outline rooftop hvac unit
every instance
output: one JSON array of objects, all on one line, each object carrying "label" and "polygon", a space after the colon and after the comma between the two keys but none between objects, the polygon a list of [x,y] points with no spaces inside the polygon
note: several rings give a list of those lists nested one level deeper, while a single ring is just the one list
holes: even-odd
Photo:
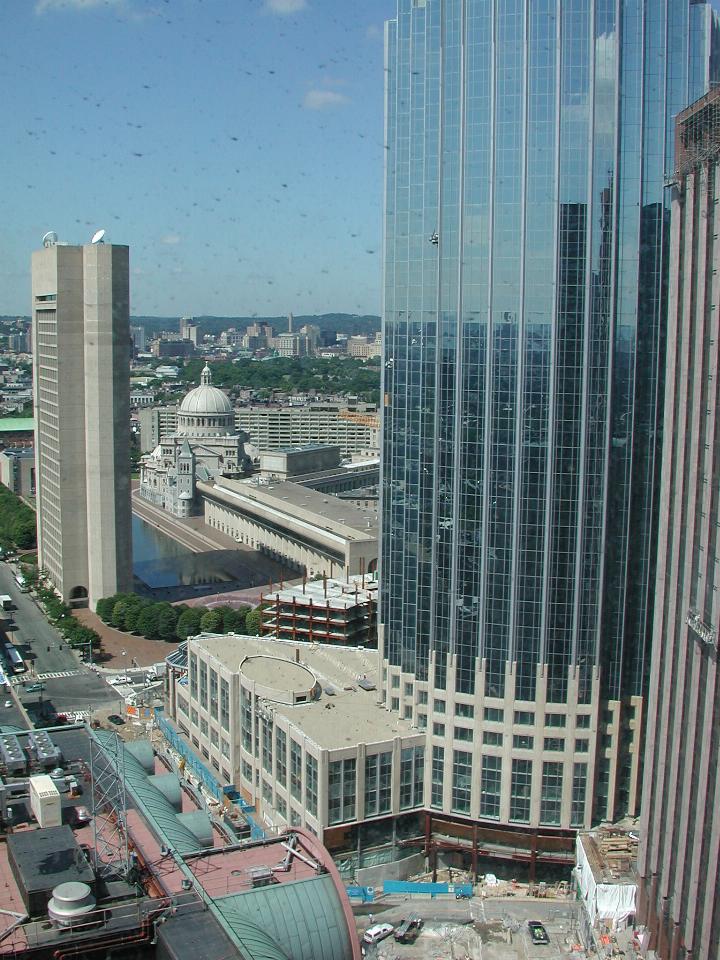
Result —
[{"label": "rooftop hvac unit", "polygon": [[62,822],[61,797],[56,785],[50,776],[43,774],[31,777],[29,781],[30,793],[30,804],[32,812],[40,827],[60,827]]},{"label": "rooftop hvac unit", "polygon": [[0,735],[0,756],[8,771],[15,773],[20,771],[25,772],[27,768],[27,758],[23,750],[17,737],[13,734]]},{"label": "rooftop hvac unit", "polygon": [[48,917],[56,927],[72,927],[84,921],[88,914],[96,908],[96,901],[91,889],[87,884],[76,881],[71,881],[60,884],[53,889],[52,896],[48,904]]}]

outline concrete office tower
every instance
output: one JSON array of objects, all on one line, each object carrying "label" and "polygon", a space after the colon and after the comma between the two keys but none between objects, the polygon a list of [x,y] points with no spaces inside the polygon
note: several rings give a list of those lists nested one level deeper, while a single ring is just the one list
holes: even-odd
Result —
[{"label": "concrete office tower", "polygon": [[704,91],[709,73],[711,12],[706,4],[572,0],[516,0],[488,3],[399,0],[397,19],[387,27],[386,176],[381,603],[386,703],[428,729],[427,808],[450,821],[476,821],[474,841],[526,846],[539,856],[567,831],[639,810],[640,746],[654,586],[655,487],[662,393],[663,259],[667,247],[664,175],[672,156],[671,117]]},{"label": "concrete office tower", "polygon": [[719,345],[720,251],[720,89],[716,89],[677,117],[677,176],[672,188],[672,209],[664,435],[653,648],[645,759],[640,856],[640,916],[652,933],[650,945],[661,960],[715,960],[720,954],[720,768],[720,687],[718,667],[718,630],[720,626],[720,572],[718,568],[720,413]]},{"label": "concrete office tower", "polygon": [[95,605],[99,598],[132,588],[130,473],[129,359],[130,355],[128,247],[100,243],[77,246],[52,243],[33,254],[32,271],[36,469],[39,561],[65,600],[72,605]]}]

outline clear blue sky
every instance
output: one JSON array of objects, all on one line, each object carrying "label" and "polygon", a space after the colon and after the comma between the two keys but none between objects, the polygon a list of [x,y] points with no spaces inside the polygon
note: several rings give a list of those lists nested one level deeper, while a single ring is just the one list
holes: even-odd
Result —
[{"label": "clear blue sky", "polygon": [[87,242],[97,228],[106,227],[109,240],[131,246],[131,309],[134,314],[296,314],[332,311],[379,313],[383,142],[383,21],[395,14],[395,0],[124,0],[3,0],[0,18],[3,48],[0,70],[3,91],[0,212],[0,313],[30,313],[29,257],[50,228],[69,242]]}]

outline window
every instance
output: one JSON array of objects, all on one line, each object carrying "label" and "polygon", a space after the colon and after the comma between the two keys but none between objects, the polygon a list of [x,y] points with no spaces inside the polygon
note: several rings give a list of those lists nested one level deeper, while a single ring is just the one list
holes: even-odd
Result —
[{"label": "window", "polygon": [[287,737],[285,731],[276,727],[275,736],[275,749],[276,755],[275,759],[276,765],[276,779],[283,787],[287,787]]},{"label": "window", "polygon": [[588,714],[581,714],[576,717],[576,726],[581,729],[589,729],[591,725],[591,716]]},{"label": "window", "polygon": [[352,821],[355,817],[356,769],[356,758],[347,758],[343,760],[329,762],[328,785],[328,820],[330,824]]},{"label": "window", "polygon": [[532,772],[532,761],[523,759],[513,759],[512,765],[510,808],[510,820],[514,822],[527,823],[530,818],[530,807]]},{"label": "window", "polygon": [[273,804],[273,792],[271,784],[269,783],[263,778],[261,783],[262,797],[264,802],[272,806]]},{"label": "window", "polygon": [[554,713],[546,714],[545,721],[546,726],[551,727],[559,727],[557,728],[565,727],[566,723],[566,715]]},{"label": "window", "polygon": [[406,697],[412,697],[413,693],[413,683],[404,683],[404,693]]},{"label": "window", "polygon": [[474,718],[474,708],[472,704],[457,703],[455,706],[455,713],[457,717]]},{"label": "window", "polygon": [[211,727],[210,730],[210,741],[212,745],[217,747],[219,743],[219,734],[215,728]]},{"label": "window", "polygon": [[480,815],[487,818],[498,819],[500,814],[501,780],[501,767],[502,761],[500,757],[492,756],[483,756],[482,761],[481,782]]},{"label": "window", "polygon": [[473,731],[471,728],[461,727],[454,727],[454,739],[461,741],[472,742],[473,738]]},{"label": "window", "polygon": [[241,688],[241,739],[242,747],[249,752],[252,752],[253,741],[252,722],[252,706],[251,695],[243,688]]},{"label": "window", "polygon": [[276,794],[275,806],[278,813],[283,819],[287,820],[287,804],[284,798],[283,798],[278,794]]},{"label": "window", "polygon": [[253,777],[252,766],[251,764],[243,760],[241,763],[241,769],[242,777],[247,781],[252,784]]},{"label": "window", "polygon": [[427,729],[427,715],[424,713],[417,713],[417,724],[420,729]]},{"label": "window", "polygon": [[220,722],[222,729],[229,733],[229,682],[221,678],[220,683]]},{"label": "window", "polygon": [[564,751],[565,743],[564,738],[558,737],[554,737],[550,738],[544,738],[544,750],[560,752]]},{"label": "window", "polygon": [[391,700],[391,709],[397,711],[399,711],[399,698],[397,697],[392,697]]},{"label": "window", "polygon": [[431,806],[442,807],[443,803],[444,763],[444,747],[440,746],[433,746],[432,751],[431,786]]},{"label": "window", "polygon": [[177,707],[178,711],[184,714],[188,715],[188,706],[187,701],[178,696],[177,701]]},{"label": "window", "polygon": [[190,718],[192,723],[196,726],[198,725],[198,714],[197,709],[191,708],[190,713]]},{"label": "window", "polygon": [[503,733],[492,731],[483,731],[483,744],[491,746],[502,746],[503,740]]},{"label": "window", "polygon": [[291,826],[300,826],[302,822],[302,819],[300,814],[295,808],[291,807],[290,812],[290,822]]},{"label": "window", "polygon": [[200,723],[200,734],[207,738],[208,732],[208,724],[207,720],[201,718]]},{"label": "window", "polygon": [[437,722],[433,724],[433,735],[440,736],[444,737],[445,733],[445,724]]},{"label": "window", "polygon": [[571,813],[571,826],[576,827],[583,827],[585,819],[585,805],[587,781],[587,765],[584,763],[575,763],[573,766],[573,779]]},{"label": "window", "polygon": [[273,727],[272,720],[268,717],[263,716],[261,719],[262,731],[262,766],[267,772],[272,774],[272,759]]},{"label": "window", "polygon": [[533,725],[535,721],[535,716],[534,712],[526,711],[514,711],[514,723],[520,725]]},{"label": "window", "polygon": [[398,689],[400,685],[400,678],[398,674],[393,674],[391,678],[391,687],[394,689]]},{"label": "window", "polygon": [[408,809],[423,804],[424,754],[424,750],[422,746],[402,749],[401,754],[400,787],[400,809]]},{"label": "window", "polygon": [[465,751],[455,750],[453,756],[452,789],[451,808],[455,813],[470,813],[472,765],[472,754]]},{"label": "window", "polygon": [[199,660],[199,701],[202,708],[207,709],[208,704],[207,681],[208,668],[205,661]]},{"label": "window", "polygon": [[486,707],[484,710],[484,720],[490,722],[504,722],[504,713],[503,709],[490,707]]},{"label": "window", "polygon": [[195,654],[189,654],[188,661],[190,684],[190,695],[192,699],[196,700],[198,695],[197,668],[197,658]]},{"label": "window", "polygon": [[532,749],[534,745],[534,737],[527,735],[513,735],[513,747],[516,749]]},{"label": "window", "polygon": [[230,747],[229,742],[222,738],[220,745],[221,749],[221,753],[223,757],[229,759],[230,755]]},{"label": "window", "polygon": [[318,788],[318,766],[317,759],[310,754],[306,754],[306,764],[305,771],[306,775],[305,794],[305,804],[307,812],[313,816],[317,816]]},{"label": "window", "polygon": [[365,757],[365,818],[391,812],[392,760],[392,752],[386,752]]},{"label": "window", "polygon": [[561,762],[549,761],[543,763],[542,776],[540,820],[541,824],[560,825],[561,821],[562,788],[563,780],[563,766]]},{"label": "window", "polygon": [[434,702],[434,712],[444,714],[446,711],[446,701],[441,699],[436,699]]},{"label": "window", "polygon": [[209,711],[211,718],[218,719],[218,676],[215,670],[210,669],[209,675],[210,679]]},{"label": "window", "polygon": [[575,739],[575,751],[581,753],[585,753],[589,752],[589,742],[586,738]]},{"label": "window", "polygon": [[418,692],[418,703],[421,705],[428,705],[428,695],[427,691],[422,690]]},{"label": "window", "polygon": [[301,746],[291,738],[290,741],[290,791],[293,798],[300,800],[302,797],[302,753]]},{"label": "window", "polygon": [[404,719],[411,719],[413,710],[412,705],[408,704],[403,707],[403,715]]}]

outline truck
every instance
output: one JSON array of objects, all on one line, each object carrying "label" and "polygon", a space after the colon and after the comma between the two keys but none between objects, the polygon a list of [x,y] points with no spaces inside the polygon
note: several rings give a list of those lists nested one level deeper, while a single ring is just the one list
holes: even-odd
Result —
[{"label": "truck", "polygon": [[11,595],[0,595],[0,608],[4,611],[8,611],[13,609],[13,603]]}]

